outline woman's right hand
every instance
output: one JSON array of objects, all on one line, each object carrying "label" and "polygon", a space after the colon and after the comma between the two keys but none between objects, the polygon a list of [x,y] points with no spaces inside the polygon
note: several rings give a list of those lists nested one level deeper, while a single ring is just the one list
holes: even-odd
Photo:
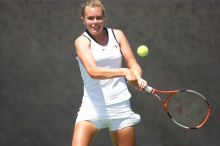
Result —
[{"label": "woman's right hand", "polygon": [[131,69],[127,69],[127,73],[125,77],[129,84],[129,85],[133,86],[136,90],[143,91],[144,91],[144,89],[147,85],[147,81],[141,78],[138,78],[135,74]]},{"label": "woman's right hand", "polygon": [[131,86],[137,87],[138,85],[138,79],[135,74],[131,69],[127,69],[126,72],[126,73],[125,77],[128,82]]}]

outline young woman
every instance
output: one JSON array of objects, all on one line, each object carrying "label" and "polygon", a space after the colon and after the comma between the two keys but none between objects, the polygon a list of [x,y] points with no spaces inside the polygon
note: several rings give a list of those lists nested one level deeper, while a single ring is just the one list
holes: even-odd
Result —
[{"label": "young woman", "polygon": [[[87,0],[82,7],[82,21],[86,28],[86,31],[75,40],[75,45],[77,57],[84,85],[84,93],[81,106],[75,123],[72,146],[89,146],[99,130],[103,128],[109,128],[110,133],[114,146],[135,146],[135,132],[134,125],[140,121],[140,116],[132,111],[130,107],[130,101],[131,95],[127,88],[126,81],[132,86],[139,90],[143,90],[147,83],[146,81],[141,78],[142,71],[135,58],[128,42],[125,36],[121,30],[113,29],[105,27],[105,9],[100,0]],[[122,68],[122,60],[123,58],[127,68]]]}]

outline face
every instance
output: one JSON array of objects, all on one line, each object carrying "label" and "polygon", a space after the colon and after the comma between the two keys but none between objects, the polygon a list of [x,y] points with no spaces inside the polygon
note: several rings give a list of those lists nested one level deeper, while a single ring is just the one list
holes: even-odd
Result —
[{"label": "face", "polygon": [[102,8],[100,7],[86,7],[84,11],[84,17],[83,15],[82,20],[85,26],[89,32],[93,35],[97,35],[101,33],[102,33],[105,22],[105,19],[103,15]]}]

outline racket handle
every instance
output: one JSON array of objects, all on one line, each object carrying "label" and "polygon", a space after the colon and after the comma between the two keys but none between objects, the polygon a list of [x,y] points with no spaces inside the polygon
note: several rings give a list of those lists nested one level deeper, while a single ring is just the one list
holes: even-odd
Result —
[{"label": "racket handle", "polygon": [[146,86],[145,89],[146,92],[151,93],[152,93],[153,89],[152,87],[148,86]]}]

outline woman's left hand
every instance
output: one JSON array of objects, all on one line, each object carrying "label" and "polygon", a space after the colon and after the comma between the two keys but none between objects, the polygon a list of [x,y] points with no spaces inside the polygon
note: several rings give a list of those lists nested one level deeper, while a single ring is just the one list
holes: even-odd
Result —
[{"label": "woman's left hand", "polygon": [[137,82],[136,86],[133,85],[134,88],[139,91],[144,91],[144,89],[147,85],[147,81],[141,78],[140,77],[137,81]]}]

